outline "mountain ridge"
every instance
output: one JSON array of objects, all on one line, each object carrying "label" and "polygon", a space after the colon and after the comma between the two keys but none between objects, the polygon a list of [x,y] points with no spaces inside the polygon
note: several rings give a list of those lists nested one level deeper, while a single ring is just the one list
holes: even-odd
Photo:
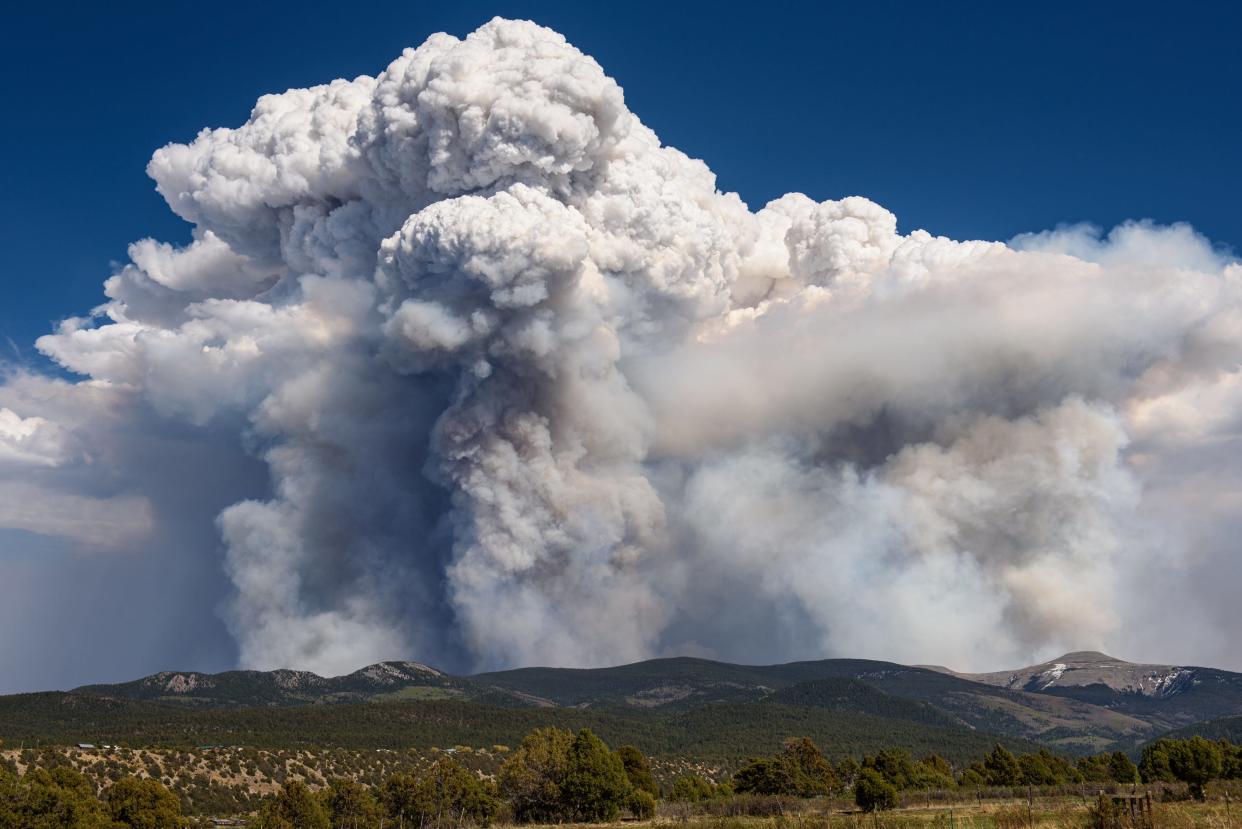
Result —
[{"label": "mountain ridge", "polygon": [[462,680],[419,662],[393,660],[371,664],[345,675],[325,677],[313,672],[281,668],[269,671],[239,670],[211,673],[192,671],[163,671],[127,682],[78,686],[72,692],[141,700],[180,701],[225,707],[249,705],[292,705],[314,703],[359,701],[405,688],[418,687],[440,689],[444,694],[464,693]]},{"label": "mountain ridge", "polygon": [[1016,670],[981,673],[948,672],[959,678],[1013,690],[1072,699],[1143,719],[1161,730],[1176,729],[1193,723],[1242,714],[1242,673],[1185,664],[1179,665],[1129,662],[1097,651],[1076,651],[1046,662]]},{"label": "mountain ridge", "polygon": [[[203,672],[167,670],[128,682],[79,686],[61,700],[58,711],[94,710],[89,700],[118,700],[183,709],[232,711],[396,702],[425,705],[454,701],[479,714],[500,709],[583,710],[636,722],[656,718],[695,718],[703,711],[740,723],[749,717],[785,719],[841,713],[847,717],[996,735],[1037,742],[1072,754],[1119,748],[1127,751],[1166,732],[1208,720],[1242,715],[1242,675],[1214,669],[1128,663],[1100,653],[1081,651],[1022,669],[981,674],[958,673],[944,668],[857,659],[827,659],[764,665],[742,665],[693,657],[669,657],[604,668],[533,667],[455,676],[423,663],[397,660],[375,663],[335,678],[297,670]],[[1156,683],[1161,671],[1190,671],[1186,681]],[[98,717],[106,721],[109,708],[104,707]]]},{"label": "mountain ridge", "polygon": [[960,677],[1013,689],[1036,691],[1045,691],[1054,686],[1067,687],[1101,684],[1118,691],[1138,693],[1146,696],[1165,697],[1175,695],[1195,670],[1213,670],[1198,667],[1129,662],[1097,651],[1075,651],[1045,662],[1023,668],[1001,671],[974,673],[940,669]]}]

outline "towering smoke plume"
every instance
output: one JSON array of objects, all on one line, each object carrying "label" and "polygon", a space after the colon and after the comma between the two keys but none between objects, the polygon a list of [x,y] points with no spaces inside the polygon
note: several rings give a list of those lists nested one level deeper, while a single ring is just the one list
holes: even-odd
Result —
[{"label": "towering smoke plume", "polygon": [[[0,389],[0,525],[121,550],[203,516],[168,512],[168,480],[142,472],[154,431],[187,447],[177,492],[211,506],[231,590],[222,610],[246,666],[343,671],[373,660],[411,656],[458,668],[534,664],[596,665],[677,652],[756,661],[843,654],[989,668],[1068,648],[1114,648],[1137,657],[1183,637],[1200,657],[1239,664],[1242,651],[1205,633],[1227,605],[1197,583],[1211,568],[1236,573],[1220,476],[1230,476],[1242,385],[1242,268],[1185,226],[1124,225],[1107,236],[1076,226],[999,244],[899,233],[895,216],[864,197],[818,203],[792,193],[753,213],[735,194],[720,193],[708,167],[665,145],[626,108],[620,87],[554,31],[498,18],[463,40],[438,34],[371,77],[262,97],[247,122],[158,150],[147,169],[172,209],[196,228],[188,247],[138,241],[91,319],[70,319],[38,346],[82,382],[13,373]],[[1158,606],[1199,594],[1199,611],[1152,617]],[[247,456],[264,463],[269,481],[255,492]],[[202,480],[205,465],[239,470]]]}]

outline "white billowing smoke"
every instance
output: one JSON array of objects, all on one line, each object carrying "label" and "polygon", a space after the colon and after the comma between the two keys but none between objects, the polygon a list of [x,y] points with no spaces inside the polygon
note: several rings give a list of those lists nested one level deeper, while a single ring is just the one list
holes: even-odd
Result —
[{"label": "white billowing smoke", "polygon": [[[677,652],[753,661],[845,654],[988,668],[1061,649],[1130,646],[1153,620],[1141,574],[1230,559],[1203,534],[1184,533],[1198,502],[1179,496],[1205,446],[1230,446],[1242,397],[1242,269],[1185,226],[1124,225],[1105,238],[1082,226],[1022,237],[1007,245],[898,233],[896,217],[863,197],[818,203],[791,193],[754,214],[701,163],[665,145],[626,109],[620,87],[559,35],[530,23],[495,19],[463,40],[437,34],[379,75],[262,97],[247,124],[159,150],[147,168],[171,208],[196,227],[190,246],[136,242],[94,319],[71,319],[39,347],[84,382],[16,378],[0,389],[0,490],[19,493],[0,520],[37,498],[77,498],[101,509],[122,499],[117,540],[154,520],[135,493],[84,485],[92,446],[106,446],[116,417],[88,418],[92,406],[141,406],[218,438],[227,432],[269,467],[270,498],[237,500],[217,518],[234,593],[224,610],[247,666],[343,671],[369,661],[410,656],[490,667],[520,664],[597,665]],[[1225,660],[1241,656],[1198,636],[1202,653]],[[1185,620],[1178,636],[1210,629],[1210,614]],[[25,528],[69,534],[27,515]],[[1207,498],[1203,521],[1230,506]]]}]

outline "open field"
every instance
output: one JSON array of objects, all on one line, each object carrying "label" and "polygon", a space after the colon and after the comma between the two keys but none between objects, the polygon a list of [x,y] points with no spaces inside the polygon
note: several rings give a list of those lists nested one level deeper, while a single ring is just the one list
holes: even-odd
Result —
[{"label": "open field", "polygon": [[667,823],[690,829],[892,829],[1065,829],[1092,826],[1089,815],[1101,791],[1107,795],[1151,795],[1154,822],[1150,829],[1179,829],[1193,827],[1242,828],[1242,782],[1216,782],[1209,787],[1206,802],[1184,801],[1185,789],[1179,785],[1076,787],[1073,793],[1066,787],[966,790],[900,793],[898,809],[870,814],[860,813],[849,799],[796,800],[783,804],[785,813],[764,817],[730,814],[728,802],[712,804],[705,809],[688,804],[661,802],[654,824]]},{"label": "open field", "polygon": [[[655,822],[695,829],[851,829],[916,829],[920,827],[955,829],[1065,829],[1089,826],[1089,809],[1095,801],[1093,794],[1075,797],[1035,789],[1029,802],[1026,797],[974,798],[965,792],[944,793],[925,795],[910,792],[904,793],[898,810],[863,815],[845,801],[805,801],[794,804],[787,814],[761,818],[725,814],[689,815],[684,804],[662,804]],[[1242,827],[1242,810],[1239,806],[1239,787],[1212,790],[1206,803],[1184,801],[1164,802],[1154,799],[1154,829],[1189,827]],[[1141,795],[1146,789],[1138,787]]]},{"label": "open field", "polygon": [[[1091,826],[1087,807],[1075,800],[1037,803],[1029,812],[1025,800],[1018,799],[902,807],[894,811],[868,814],[843,808],[764,818],[733,816],[716,817],[706,816],[677,817],[663,813],[652,821],[642,822],[629,820],[608,824],[555,824],[556,829],[638,829],[645,826],[654,829],[1086,829]],[[1228,806],[1222,800],[1203,804],[1187,802],[1156,804],[1153,829],[1242,829],[1242,815],[1236,802]],[[210,826],[211,822],[201,817],[195,825]],[[523,824],[524,829],[547,829],[536,825]]]},{"label": "open field", "polygon": [[[1089,826],[1088,807],[1079,800],[1070,798],[1038,798],[1029,810],[1027,801],[1018,799],[927,805],[913,805],[889,812],[870,814],[835,809],[768,818],[732,817],[694,817],[683,819],[664,815],[655,821],[690,829],[920,829],[1052,829],[1066,829]],[[1231,804],[1220,800],[1203,804],[1183,802],[1155,804],[1155,829],[1177,829],[1195,827],[1242,828],[1242,813],[1236,801]]]}]

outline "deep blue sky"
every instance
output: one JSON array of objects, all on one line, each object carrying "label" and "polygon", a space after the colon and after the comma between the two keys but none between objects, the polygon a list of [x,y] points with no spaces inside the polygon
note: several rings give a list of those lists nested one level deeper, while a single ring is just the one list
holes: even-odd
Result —
[{"label": "deep blue sky", "polygon": [[200,127],[238,125],[261,93],[379,71],[402,49],[441,29],[462,36],[495,14],[530,18],[561,31],[620,81],[630,105],[665,141],[709,162],[724,189],[736,190],[754,207],[790,189],[821,198],[865,194],[895,211],[904,230],[922,227],[943,235],[1000,239],[1074,220],[1109,226],[1128,217],[1188,221],[1218,242],[1242,249],[1242,129],[1239,4],[1041,4],[775,3],[352,2],[327,5],[300,2],[88,4],[8,11],[0,38],[0,98],[7,114],[0,135],[0,243],[0,334],[24,350],[60,316],[84,312],[101,299],[100,284],[130,241],[148,235],[171,241],[188,239],[188,229],[167,210],[142,170],[152,150],[165,143],[190,139]]}]

